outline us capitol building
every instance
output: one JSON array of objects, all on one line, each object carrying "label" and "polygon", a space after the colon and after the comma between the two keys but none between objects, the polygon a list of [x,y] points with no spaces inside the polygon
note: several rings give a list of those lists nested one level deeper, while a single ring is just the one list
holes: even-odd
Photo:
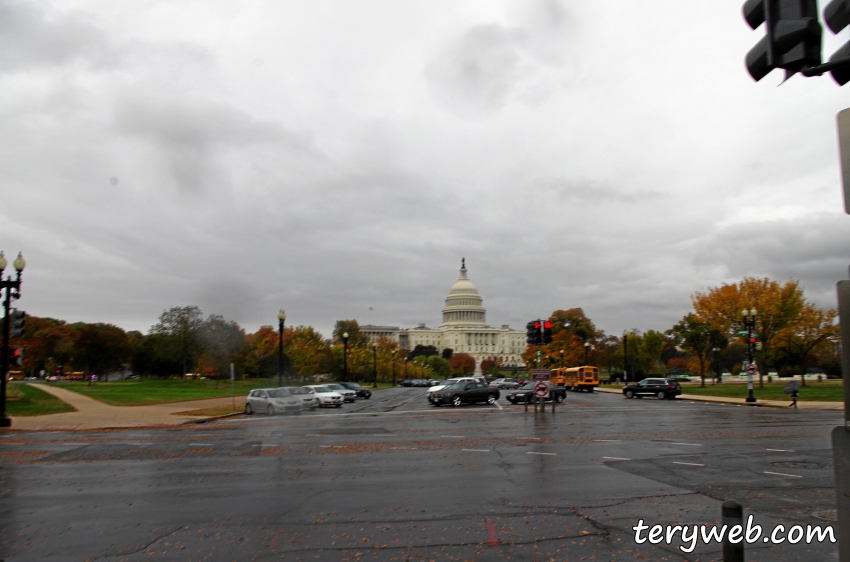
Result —
[{"label": "us capitol building", "polygon": [[476,371],[480,370],[480,363],[485,360],[492,359],[505,366],[522,365],[523,361],[521,357],[526,348],[526,331],[511,330],[508,325],[502,325],[500,329],[486,325],[485,316],[486,310],[482,305],[482,299],[476,287],[468,278],[464,257],[458,279],[451,288],[445,302],[442,325],[435,329],[429,328],[423,323],[412,329],[402,329],[398,327],[365,325],[359,327],[360,333],[374,342],[381,337],[398,342],[400,348],[411,351],[418,345],[435,346],[440,353],[449,348],[456,353],[463,353],[473,356],[476,361]]}]

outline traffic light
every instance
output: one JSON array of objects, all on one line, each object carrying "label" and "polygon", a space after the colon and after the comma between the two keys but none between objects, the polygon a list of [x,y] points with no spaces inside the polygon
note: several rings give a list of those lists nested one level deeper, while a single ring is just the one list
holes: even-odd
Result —
[{"label": "traffic light", "polygon": [[24,348],[20,347],[16,347],[12,349],[11,360],[11,364],[15,366],[22,366],[23,362],[23,356]]},{"label": "traffic light", "polygon": [[786,69],[786,79],[806,67],[820,65],[821,37],[822,32],[817,13],[817,0],[747,0],[743,7],[744,18],[753,30],[757,29],[763,22],[766,26],[766,34],[746,56],[746,64],[748,71],[755,81],[759,81],[776,68]]},{"label": "traffic light", "polygon": [[[850,0],[833,0],[824,9],[824,19],[828,27],[833,33],[837,34],[850,24]],[[850,81],[850,67],[844,67],[831,70],[830,72],[833,78],[839,85],[843,85]],[[850,57],[850,42],[847,42],[832,55],[829,60],[832,61],[843,58]]]},{"label": "traffic light", "polygon": [[25,311],[14,309],[13,310],[11,315],[12,319],[12,326],[11,337],[12,339],[21,338],[24,336],[25,320],[26,315]]},{"label": "traffic light", "polygon": [[549,321],[544,322],[543,331],[542,342],[545,344],[551,343],[552,339],[552,323]]},{"label": "traffic light", "polygon": [[541,328],[541,322],[538,320],[527,323],[527,343],[532,344],[540,345],[542,343]]}]

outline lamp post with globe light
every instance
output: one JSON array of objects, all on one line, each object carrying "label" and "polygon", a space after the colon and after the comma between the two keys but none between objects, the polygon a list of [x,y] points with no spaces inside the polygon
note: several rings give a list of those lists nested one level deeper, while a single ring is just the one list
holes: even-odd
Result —
[{"label": "lamp post with globe light", "polygon": [[349,337],[349,333],[345,331],[342,335],[342,338],[344,346],[344,361],[343,378],[343,382],[347,382],[347,345]]},{"label": "lamp post with globe light", "polygon": [[282,388],[283,376],[283,335],[286,316],[285,312],[282,308],[278,313],[279,323],[279,339],[278,362],[278,386]]},{"label": "lamp post with globe light", "polygon": [[748,395],[746,399],[746,403],[754,403],[756,400],[753,394],[753,379],[750,365],[753,365],[753,359],[754,343],[752,335],[752,331],[755,326],[757,311],[754,307],[748,311],[745,307],[741,314],[744,326],[747,331],[747,342],[748,364],[747,368],[748,390]]},{"label": "lamp post with globe light", "polygon": [[[26,264],[20,251],[13,264],[17,273],[15,280],[10,276],[3,280],[3,272],[7,266],[7,261],[2,251],[0,251],[0,290],[5,289],[4,308],[5,315],[3,325],[2,353],[0,359],[0,427],[11,427],[11,420],[6,414],[6,397],[9,356],[9,346],[11,326],[10,306],[12,301],[20,298],[21,276]],[[21,310],[20,315],[25,314]]]},{"label": "lamp post with globe light", "polygon": [[591,345],[589,342],[584,342],[585,352],[585,365],[589,365],[589,352]]}]

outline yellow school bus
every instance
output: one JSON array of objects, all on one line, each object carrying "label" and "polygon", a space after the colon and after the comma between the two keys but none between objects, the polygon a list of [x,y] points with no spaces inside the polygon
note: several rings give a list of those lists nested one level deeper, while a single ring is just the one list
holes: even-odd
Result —
[{"label": "yellow school bus", "polygon": [[591,366],[582,366],[580,367],[552,369],[550,373],[550,382],[554,385],[561,386],[572,390],[593,392],[595,387],[599,386],[599,371],[597,367]]}]

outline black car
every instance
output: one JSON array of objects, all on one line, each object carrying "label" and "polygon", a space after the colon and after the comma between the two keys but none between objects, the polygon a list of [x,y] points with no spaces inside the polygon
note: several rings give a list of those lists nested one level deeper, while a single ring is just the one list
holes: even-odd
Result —
[{"label": "black car", "polygon": [[[530,402],[534,402],[534,388],[537,383],[536,381],[528,381],[516,390],[507,394],[506,399],[513,404],[517,404],[524,403],[526,400]],[[562,403],[566,396],[566,391],[564,387],[550,386],[549,396],[543,399],[543,401],[550,401],[554,398],[557,403]]]},{"label": "black car", "polygon": [[623,387],[623,393],[626,398],[641,398],[644,396],[655,396],[660,399],[673,399],[682,393],[679,383],[675,380],[668,378],[647,378],[635,384],[631,384]]},{"label": "black car", "polygon": [[405,380],[401,381],[400,386],[405,387],[411,387],[415,386],[415,380],[413,379],[403,379]]},{"label": "black car", "polygon": [[482,382],[458,382],[447,386],[440,390],[433,393],[432,404],[438,407],[444,404],[451,404],[454,406],[459,406],[464,403],[473,404],[477,402],[485,402],[492,405],[500,398],[499,389]]},{"label": "black car", "polygon": [[372,391],[369,389],[361,386],[357,383],[351,382],[341,382],[337,384],[339,384],[350,390],[356,391],[356,397],[359,398],[369,399],[372,395]]}]

